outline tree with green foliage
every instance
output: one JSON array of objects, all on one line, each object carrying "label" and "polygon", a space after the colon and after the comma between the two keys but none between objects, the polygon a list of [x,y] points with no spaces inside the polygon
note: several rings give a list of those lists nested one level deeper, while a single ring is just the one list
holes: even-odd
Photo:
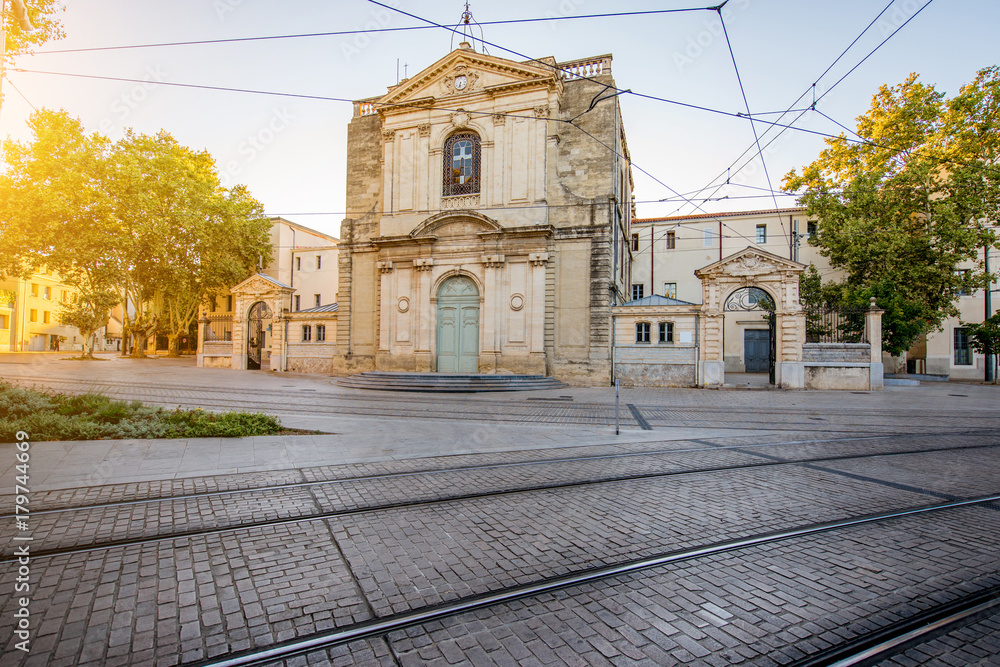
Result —
[{"label": "tree with green foliage", "polygon": [[[835,288],[843,305],[865,306],[872,296],[883,310],[884,349],[896,356],[907,350],[920,335],[938,328],[946,317],[957,315],[956,294],[985,286],[990,281],[979,258],[983,248],[995,246],[998,238],[990,223],[1000,208],[1000,132],[1000,70],[993,66],[979,72],[975,80],[950,100],[912,75],[896,87],[881,87],[867,113],[858,118],[858,142],[843,135],[827,140],[827,148],[799,174],[794,170],[785,176],[784,190],[802,193],[798,202],[817,218],[817,233],[809,240],[846,276]],[[972,270],[957,274],[956,269],[962,262],[973,262]]]},{"label": "tree with green foliage", "polygon": [[81,292],[73,302],[61,304],[62,311],[60,317],[62,324],[75,327],[79,330],[82,337],[82,347],[81,358],[94,359],[91,341],[93,334],[97,331],[107,326],[110,318],[110,311],[121,301],[117,293],[108,291],[94,293]]},{"label": "tree with green foliage", "polygon": [[[996,363],[996,354],[1000,349],[1000,311],[987,318],[981,323],[961,323],[967,330],[970,345],[976,352],[986,355],[994,355],[992,363]],[[993,384],[1000,382],[1000,377],[994,372],[993,377]]]},{"label": "tree with green foliage", "polygon": [[64,280],[80,288],[85,298],[114,290],[125,307],[124,335],[134,337],[132,356],[144,357],[147,338],[157,330],[165,311],[173,331],[186,331],[199,304],[223,288],[240,281],[252,272],[259,256],[270,257],[270,222],[245,187],[222,188],[211,155],[182,146],[165,131],[151,136],[129,132],[115,144],[98,134],[86,135],[80,122],[64,112],[41,110],[31,116],[32,142],[4,142],[9,168],[0,178],[0,274],[27,276],[43,265],[58,271]]},{"label": "tree with green foliage", "polygon": [[[8,10],[3,18],[5,35],[5,50],[8,57],[30,52],[31,48],[65,36],[58,14],[66,10],[58,0],[20,0],[20,2],[7,2]],[[31,30],[26,30],[25,22],[30,26]]]}]

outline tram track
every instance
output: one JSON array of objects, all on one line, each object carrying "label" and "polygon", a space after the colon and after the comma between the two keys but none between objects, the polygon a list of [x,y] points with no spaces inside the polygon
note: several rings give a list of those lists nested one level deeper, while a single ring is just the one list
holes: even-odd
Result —
[{"label": "tram track", "polygon": [[[197,407],[222,410],[230,409],[261,410],[272,413],[317,416],[372,416],[372,398],[365,393],[327,393],[303,390],[283,391],[278,401],[273,390],[246,388],[224,390],[225,398],[219,398],[219,390],[209,387],[170,385],[134,382],[113,384],[66,378],[42,378],[32,379],[13,377],[12,381],[73,393],[96,391],[125,400],[141,400],[149,404],[167,407]],[[679,425],[696,427],[710,424],[713,428],[785,430],[807,426],[814,431],[845,432],[876,429],[891,432],[910,427],[913,421],[952,423],[956,417],[1000,425],[1000,420],[975,412],[962,416],[953,412],[891,411],[860,408],[825,411],[822,421],[806,420],[800,410],[785,408],[768,408],[733,406],[723,410],[689,405],[671,406],[631,400],[639,417],[624,409],[619,416],[628,427],[642,428],[642,421],[654,428]],[[616,420],[613,405],[599,402],[563,402],[552,404],[524,399],[481,397],[423,397],[393,394],[378,402],[378,416],[453,421],[472,420],[499,423],[548,423],[584,426],[611,426]]]},{"label": "tram track", "polygon": [[[591,583],[604,581],[672,564],[844,529],[1000,501],[1000,493],[987,496],[922,506],[808,525],[717,542],[690,549],[672,551],[602,567],[592,568],[562,576],[551,577],[525,585],[512,586],[486,594],[469,597],[447,603],[374,619],[253,650],[233,653],[223,657],[186,663],[183,667],[236,667],[269,663],[315,652],[355,641],[378,637],[384,638],[395,632],[520,600]],[[823,662],[836,654],[838,660],[850,655],[859,655],[862,649],[870,652],[872,638],[877,637],[883,652],[899,644],[890,642],[893,638],[905,636],[914,629],[901,622],[898,627],[891,627],[869,636],[848,642],[816,658],[818,662],[802,662],[811,666],[838,664],[849,665],[856,662]],[[991,599],[1000,594],[993,589],[954,607],[946,617],[951,623],[966,617],[974,607],[991,608],[995,603]],[[915,623],[919,626],[928,624],[922,616]]]},{"label": "tram track", "polygon": [[[31,513],[36,516],[90,509],[131,506],[161,502],[232,495],[257,491],[305,488],[327,484],[385,480],[428,475],[523,468],[546,465],[621,460],[726,451],[739,452],[743,450],[755,453],[782,447],[882,440],[909,440],[920,437],[934,437],[940,435],[934,431],[904,434],[838,437],[727,445],[710,442],[726,438],[704,438],[697,442],[711,443],[704,447],[686,447],[572,456],[548,457],[526,460],[469,465],[463,465],[323,478],[314,480],[257,485],[238,484],[234,487],[208,491],[127,498],[115,501],[99,502],[85,502],[75,505],[53,503],[50,508],[45,500],[36,499],[34,507],[46,506]],[[937,447],[896,451],[869,452],[866,456],[898,454],[912,454],[935,451],[987,448],[1000,445],[1000,431],[986,430],[951,431],[949,438],[995,437],[997,444],[978,444],[955,447]],[[50,493],[59,494],[76,491],[93,491],[94,487],[60,489]],[[836,459],[828,458],[778,461],[785,463],[807,462]],[[733,468],[695,468],[689,472],[708,472]],[[628,476],[588,480],[594,482],[623,480]],[[14,518],[14,513],[1,513],[0,520]],[[644,443],[614,443],[616,448]],[[139,486],[135,483],[128,486]]]},{"label": "tram track", "polygon": [[[759,453],[759,449],[858,440],[854,438],[839,439],[794,441],[773,444],[718,446],[554,459],[363,476],[294,483],[264,487],[115,502],[95,505],[36,511],[33,516],[56,517],[45,528],[52,534],[71,534],[74,525],[116,525],[120,517],[102,511],[148,506],[149,510],[144,516],[157,518],[156,527],[164,526],[169,530],[131,536],[127,532],[138,518],[134,513],[122,517],[127,525],[125,536],[96,539],[92,542],[45,548],[46,535],[35,536],[34,558],[82,553],[274,526],[313,522],[356,515],[481,500],[500,497],[675,477],[685,475],[722,473],[794,465],[814,466],[821,463],[996,449],[1000,442],[918,448],[791,458]],[[654,459],[676,455],[690,456],[698,453],[716,455],[741,455],[733,464],[663,470],[659,469],[615,475],[596,475],[588,471],[564,477],[562,481],[532,484],[525,482],[524,468],[586,463],[592,468],[610,462],[638,462],[642,458]],[[217,520],[213,507],[205,505],[164,510],[169,504],[218,498],[224,496],[243,496],[244,506],[269,503],[262,511],[274,513],[280,507],[299,507],[300,513],[261,519],[253,516],[228,515],[215,525],[174,530],[174,522],[162,522],[164,515],[201,516],[210,511]],[[389,490],[386,496],[400,500],[360,502],[361,495],[348,489],[344,495],[354,499],[354,506],[346,502],[334,509],[324,509],[324,502],[313,493],[288,496],[279,494],[325,487],[364,486],[376,481],[394,482],[418,478],[435,480],[416,490],[412,484]],[[442,476],[497,471],[512,473],[491,488],[488,480],[439,479]],[[956,496],[903,487],[890,481],[881,483],[954,501]],[[0,563],[16,561],[12,552],[0,556]],[[228,500],[220,506],[225,511],[236,504]],[[457,492],[441,493],[442,489],[460,488]],[[753,456],[752,462],[746,462],[746,454]]]}]

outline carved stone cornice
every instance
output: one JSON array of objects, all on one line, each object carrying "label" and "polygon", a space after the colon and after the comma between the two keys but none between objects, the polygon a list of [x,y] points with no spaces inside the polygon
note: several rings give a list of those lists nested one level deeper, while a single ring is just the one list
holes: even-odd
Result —
[{"label": "carved stone cornice", "polygon": [[496,255],[498,254],[491,255],[485,254],[481,256],[482,263],[488,268],[499,268],[503,266],[506,260],[504,255]]},{"label": "carved stone cornice", "polygon": [[376,265],[380,272],[380,273],[385,274],[392,272],[394,267],[393,262],[389,261],[377,261]]},{"label": "carved stone cornice", "polygon": [[540,253],[529,253],[528,259],[530,263],[534,266],[545,266],[547,263],[550,255],[546,252],[542,252]]},{"label": "carved stone cornice", "polygon": [[428,271],[432,269],[434,262],[433,258],[419,258],[413,260],[413,268],[418,271]]}]

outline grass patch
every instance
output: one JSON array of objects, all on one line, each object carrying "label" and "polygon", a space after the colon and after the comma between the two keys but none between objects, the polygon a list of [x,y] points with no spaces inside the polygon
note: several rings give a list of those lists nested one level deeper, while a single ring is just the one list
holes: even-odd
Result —
[{"label": "grass patch", "polygon": [[213,437],[238,437],[298,433],[306,432],[283,428],[278,418],[261,413],[233,412],[216,414],[200,410],[171,410],[143,405],[140,401],[119,401],[94,393],[70,396],[22,388],[0,381],[0,442],[14,442],[17,431],[26,431],[33,441]]}]

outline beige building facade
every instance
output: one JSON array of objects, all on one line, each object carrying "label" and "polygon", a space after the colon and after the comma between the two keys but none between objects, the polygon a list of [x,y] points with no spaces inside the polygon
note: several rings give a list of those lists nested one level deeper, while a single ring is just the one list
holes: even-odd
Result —
[{"label": "beige building facade", "polygon": [[[61,318],[63,305],[72,303],[77,297],[77,289],[60,281],[58,274],[43,269],[26,279],[11,278],[0,282],[0,352],[15,352],[69,350],[81,350],[83,342],[80,332],[76,327],[62,325]],[[107,341],[104,330],[96,333],[92,342],[96,350],[103,350]]]},{"label": "beige building facade", "polygon": [[390,87],[385,95],[358,102],[348,132],[347,218],[342,224],[335,372],[346,373],[375,369],[392,371],[545,374],[576,384],[610,383],[612,349],[611,306],[624,299],[629,274],[627,242],[631,217],[631,173],[619,106],[613,95],[594,103],[613,86],[610,55],[561,64],[551,58],[520,63],[476,52],[466,43],[412,77]]},{"label": "beige building facade", "polygon": [[[747,248],[758,249],[805,265],[814,264],[825,283],[842,277],[808,240],[816,226],[802,207],[753,211],[634,219],[630,245],[633,254],[631,288],[633,299],[653,294],[702,304],[702,282],[695,274],[702,267]],[[941,328],[922,337],[906,355],[898,358],[884,355],[885,372],[927,373],[962,380],[982,380],[985,376],[985,357],[970,348],[964,323],[982,322],[986,315],[984,289],[956,296],[960,317],[945,319]],[[724,363],[726,373],[759,372],[759,355],[755,353],[768,328],[765,310],[749,310],[725,317],[723,333]],[[994,272],[1000,261],[994,248],[990,259]],[[991,287],[996,300],[998,283],[994,282]],[[971,262],[959,269],[972,268]]]}]

